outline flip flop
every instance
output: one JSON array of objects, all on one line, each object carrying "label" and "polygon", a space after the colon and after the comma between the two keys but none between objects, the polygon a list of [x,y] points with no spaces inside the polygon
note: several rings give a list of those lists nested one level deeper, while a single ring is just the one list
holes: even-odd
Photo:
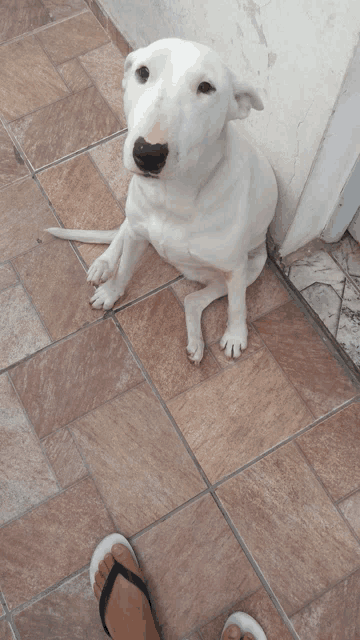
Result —
[{"label": "flip flop", "polygon": [[256,640],[267,640],[266,636],[264,632],[256,620],[247,614],[242,612],[235,612],[228,618],[226,622],[222,632],[221,637],[222,638],[224,631],[232,624],[238,625],[240,628],[242,633],[249,632],[253,634]]},{"label": "flip flop", "polygon": [[[105,633],[111,637],[105,623],[105,618],[106,608],[111,595],[112,589],[116,578],[119,574],[136,586],[142,591],[148,600],[150,605],[150,609],[152,609],[148,590],[142,579],[117,561],[115,560],[114,564],[107,578],[102,591],[99,602],[99,610],[101,619]],[[107,553],[111,553],[111,549],[114,544],[119,543],[127,547],[130,551],[137,565],[139,566],[136,556],[130,544],[126,538],[120,534],[115,533],[109,535],[102,540],[96,548],[93,554],[90,565],[90,580],[92,588],[95,582],[95,574],[98,570],[98,565],[104,558]]]}]

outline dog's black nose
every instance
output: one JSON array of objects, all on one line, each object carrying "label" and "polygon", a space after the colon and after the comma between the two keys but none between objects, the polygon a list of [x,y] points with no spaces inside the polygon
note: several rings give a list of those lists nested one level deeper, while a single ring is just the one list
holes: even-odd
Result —
[{"label": "dog's black nose", "polygon": [[144,138],[140,137],[134,142],[133,157],[136,164],[141,170],[145,172],[160,173],[166,162],[166,159],[169,152],[168,144],[149,144]]}]

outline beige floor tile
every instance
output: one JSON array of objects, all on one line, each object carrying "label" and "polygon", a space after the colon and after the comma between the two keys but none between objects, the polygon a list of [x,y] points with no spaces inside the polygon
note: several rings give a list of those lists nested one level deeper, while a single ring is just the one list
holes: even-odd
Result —
[{"label": "beige floor tile", "polygon": [[10,263],[4,263],[0,268],[0,290],[5,289],[12,285],[17,283],[18,279],[17,275]]},{"label": "beige floor tile", "polygon": [[58,491],[56,480],[48,465],[39,443],[33,433],[7,376],[5,374],[0,377],[0,425],[1,437],[0,460],[1,505],[0,510],[0,525],[17,516]]},{"label": "beige floor tile", "polygon": [[11,609],[25,602],[52,585],[58,582],[90,562],[93,551],[101,539],[113,531],[113,526],[97,490],[90,478],[85,478],[76,485],[34,509],[34,510],[0,529],[0,544],[2,551],[1,585],[7,604]]},{"label": "beige floor tile", "polygon": [[349,406],[301,436],[297,441],[315,471],[330,493],[334,500],[338,500],[360,487],[360,404],[355,403]]},{"label": "beige floor tile", "polygon": [[134,547],[148,581],[148,585],[165,638],[181,638],[200,625],[208,622],[236,600],[253,592],[261,585],[256,575],[211,496],[206,495],[137,538]]},{"label": "beige floor tile", "polygon": [[350,496],[339,503],[339,507],[342,512],[347,520],[350,524],[358,537],[360,538],[360,490]]},{"label": "beige floor tile", "polygon": [[67,428],[62,428],[42,439],[42,444],[52,468],[61,487],[64,488],[84,477],[88,472],[82,460],[81,456],[69,431]]},{"label": "beige floor tile", "polygon": [[66,84],[72,92],[76,92],[88,87],[92,85],[92,81],[86,73],[81,65],[78,60],[74,58],[58,66],[58,70],[63,78]]},{"label": "beige floor tile", "polygon": [[21,640],[49,640],[49,633],[58,640],[63,640],[67,639],[76,640],[104,640],[104,633],[99,614],[97,602],[90,585],[88,568],[79,575],[65,583],[44,597],[14,616],[16,626],[21,636]]},{"label": "beige floor tile", "polygon": [[359,616],[360,600],[360,571],[358,571],[350,577],[336,586],[291,618],[295,628],[302,640],[357,640],[360,636],[360,620]]},{"label": "beige floor tile", "polygon": [[143,377],[112,319],[107,319],[78,333],[11,370],[10,375],[39,437],[47,435],[57,428],[66,424],[142,381]]},{"label": "beige floor tile", "polygon": [[323,343],[320,337],[311,326],[300,309],[293,302],[289,302],[258,320],[254,324],[260,335],[286,374],[305,401],[317,419],[321,416],[354,396],[358,391],[351,381]]},{"label": "beige floor tile", "polygon": [[50,343],[50,339],[26,293],[20,284],[5,290],[0,293],[0,369],[4,368],[33,353]]},{"label": "beige floor tile", "polygon": [[0,188],[17,180],[30,174],[29,171],[20,155],[2,124],[0,122]]},{"label": "beige floor tile", "polygon": [[6,620],[0,620],[0,635],[3,640],[14,640],[14,637],[11,630],[10,626]]},{"label": "beige floor tile", "polygon": [[260,624],[264,631],[268,640],[293,640],[293,637],[285,625],[264,589],[261,588],[253,594],[237,602],[228,610],[200,629],[202,640],[220,640],[223,628],[229,616],[238,611],[246,613],[254,618]]},{"label": "beige floor tile", "polygon": [[58,222],[36,184],[30,179],[25,179],[24,181],[11,185],[2,191],[0,198],[0,254],[2,260],[7,260],[43,243],[53,241],[53,237],[44,230],[48,227],[59,227]]},{"label": "beige floor tile", "polygon": [[97,485],[101,492],[119,530],[126,536],[133,535],[207,488],[189,455],[159,403],[145,382],[71,424],[70,429],[92,472]]},{"label": "beige floor tile", "polygon": [[34,168],[38,169],[73,152],[80,150],[120,129],[119,123],[95,87],[90,87],[17,120],[11,124],[12,130]]},{"label": "beige floor tile", "polygon": [[289,443],[226,482],[216,492],[242,537],[288,615],[298,610],[324,590],[330,587],[360,565],[360,547],[323,489],[318,482],[294,443]]},{"label": "beige floor tile", "polygon": [[123,149],[126,137],[125,133],[119,137],[104,143],[93,149],[89,152],[92,158],[111,188],[116,197],[122,206],[124,210],[127,196],[128,188],[133,174],[124,167],[123,160]]},{"label": "beige floor tile", "polygon": [[225,370],[221,373],[168,402],[169,409],[209,479],[214,483],[252,460],[311,422],[311,414],[284,376],[281,370],[264,348],[235,365]]},{"label": "beige floor tile", "polygon": [[100,91],[114,112],[119,118],[122,128],[126,127],[126,120],[123,107],[123,96],[122,81],[124,70],[124,58],[117,47],[112,42],[101,47],[82,56],[80,60],[83,65],[90,76],[95,82]]},{"label": "beige floor tile", "polygon": [[218,366],[206,350],[200,367],[196,367],[188,359],[186,353],[187,338],[184,312],[171,290],[166,289],[117,313],[117,317],[143,363],[164,399],[168,399],[204,380],[218,371]]},{"label": "beige floor tile", "polygon": [[55,64],[59,64],[80,54],[95,48],[104,43],[109,41],[109,37],[96,19],[90,11],[88,11],[40,32],[37,36],[52,60]]},{"label": "beige floor tile", "polygon": [[70,16],[88,8],[88,6],[85,0],[41,0],[43,4],[49,12],[53,20],[56,20]]},{"label": "beige floor tile", "polygon": [[[44,171],[39,174],[39,180],[63,223],[66,228],[83,229],[118,229],[125,218],[123,212],[91,160],[88,154],[84,154]],[[106,245],[77,243],[80,253],[89,267],[92,261],[106,249]]]},{"label": "beige floor tile", "polygon": [[89,304],[89,299],[94,293],[94,287],[86,282],[86,274],[79,260],[69,243],[61,240],[56,240],[48,244],[40,246],[12,261],[19,274],[23,284],[30,295],[33,303],[49,332],[53,340],[58,340],[102,317],[102,311],[92,309]]},{"label": "beige floor tile", "polygon": [[0,111],[8,122],[34,110],[54,102],[69,94],[68,90],[61,77],[54,68],[36,38],[32,36],[0,47]]},{"label": "beige floor tile", "polygon": [[51,23],[51,17],[48,10],[40,0],[2,0],[0,7],[0,42],[4,42],[49,23]]}]

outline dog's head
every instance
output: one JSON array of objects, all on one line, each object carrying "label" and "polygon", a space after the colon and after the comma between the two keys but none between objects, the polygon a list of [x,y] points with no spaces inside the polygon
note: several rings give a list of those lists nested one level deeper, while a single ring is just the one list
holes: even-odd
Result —
[{"label": "dog's head", "polygon": [[175,38],[170,38],[157,41],[128,55],[125,62],[123,83],[124,95],[124,107],[128,125],[128,133],[124,148],[124,164],[127,169],[140,175],[162,178],[174,177],[180,172],[195,166],[200,156],[220,135],[226,123],[230,120],[246,118],[252,108],[262,111],[263,105],[258,93],[249,85],[240,82],[214,51],[203,45]]}]

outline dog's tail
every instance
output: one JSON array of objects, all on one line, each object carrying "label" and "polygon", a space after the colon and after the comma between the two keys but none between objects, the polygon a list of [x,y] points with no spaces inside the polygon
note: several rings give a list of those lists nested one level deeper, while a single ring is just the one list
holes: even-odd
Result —
[{"label": "dog's tail", "polygon": [[66,229],[59,227],[55,228],[49,228],[45,230],[50,233],[56,237],[65,239],[78,241],[88,243],[99,243],[110,244],[116,235],[119,229],[106,231],[94,230],[86,230]]}]

